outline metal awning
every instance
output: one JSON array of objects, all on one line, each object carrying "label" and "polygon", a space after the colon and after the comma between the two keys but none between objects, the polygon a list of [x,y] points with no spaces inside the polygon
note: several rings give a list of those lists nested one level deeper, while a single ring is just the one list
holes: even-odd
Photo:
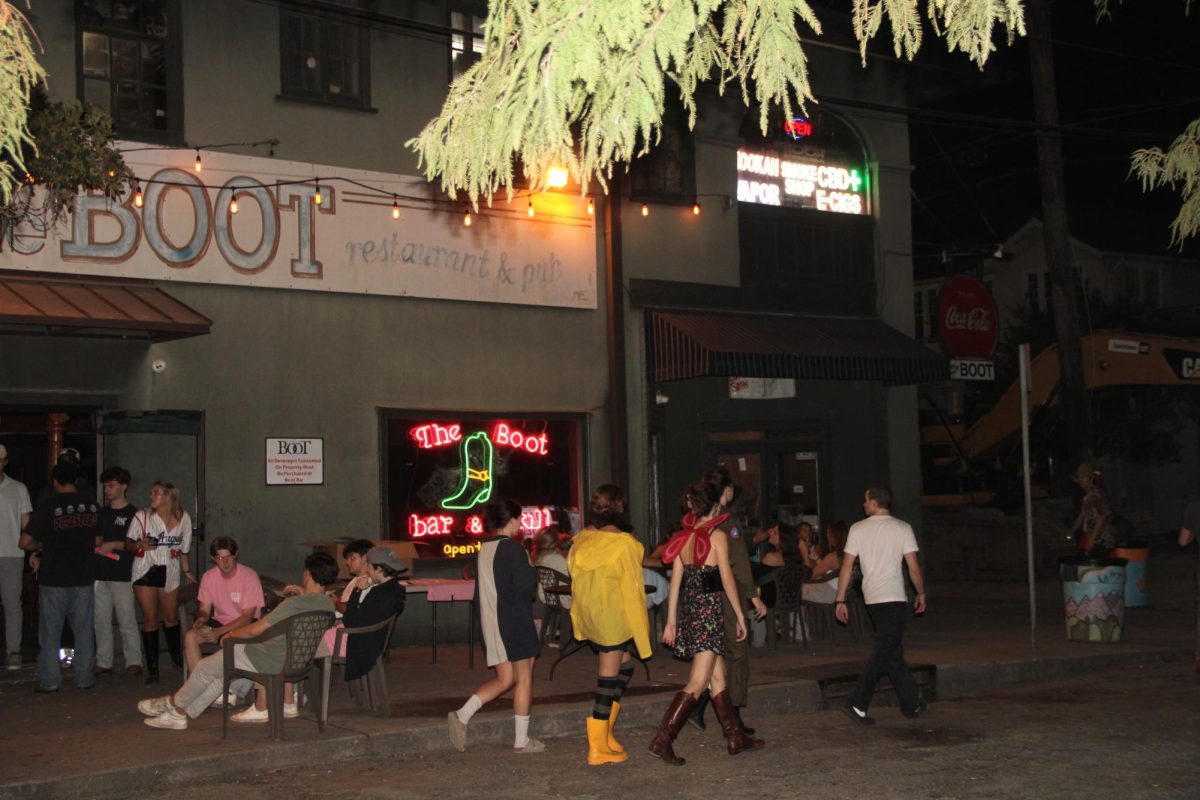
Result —
[{"label": "metal awning", "polygon": [[705,312],[648,311],[647,330],[651,375],[657,383],[706,376],[728,376],[814,380],[878,381],[898,385],[943,381],[949,377],[947,360],[875,318]]},{"label": "metal awning", "polygon": [[84,278],[54,274],[0,270],[0,334],[63,336],[134,339],[156,342],[207,334],[213,322],[148,281],[101,278]]}]

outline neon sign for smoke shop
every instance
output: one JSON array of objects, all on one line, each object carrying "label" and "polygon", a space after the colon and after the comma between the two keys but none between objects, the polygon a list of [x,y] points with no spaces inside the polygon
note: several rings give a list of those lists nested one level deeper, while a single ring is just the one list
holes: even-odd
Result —
[{"label": "neon sign for smoke shop", "polygon": [[769,151],[760,152],[739,150],[737,156],[738,200],[742,202],[807,209],[857,215],[869,214],[867,173],[856,168]]}]

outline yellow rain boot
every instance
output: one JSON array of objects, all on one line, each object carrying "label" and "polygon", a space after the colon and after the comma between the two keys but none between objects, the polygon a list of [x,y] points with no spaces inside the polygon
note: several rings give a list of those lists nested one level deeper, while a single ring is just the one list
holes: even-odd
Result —
[{"label": "yellow rain boot", "polygon": [[589,744],[588,765],[600,765],[612,763],[619,763],[627,760],[628,756],[623,752],[613,752],[607,745],[609,725],[609,721],[588,717],[586,721],[588,740]]},{"label": "yellow rain boot", "polygon": [[621,707],[619,702],[614,701],[612,705],[610,717],[607,722],[607,745],[609,750],[618,754],[624,754],[625,751],[622,745],[615,739],[613,734]]}]

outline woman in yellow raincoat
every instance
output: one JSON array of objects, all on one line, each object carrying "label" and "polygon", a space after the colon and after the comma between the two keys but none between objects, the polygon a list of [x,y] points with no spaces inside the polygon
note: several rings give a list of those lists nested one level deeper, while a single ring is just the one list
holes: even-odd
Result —
[{"label": "woman in yellow raincoat", "polygon": [[609,484],[597,488],[589,502],[587,526],[574,537],[568,559],[573,601],[570,612],[575,638],[589,641],[598,655],[598,682],[592,714],[587,720],[588,764],[593,765],[622,762],[628,758],[624,749],[612,736],[619,713],[622,694],[635,669],[628,647],[633,644],[640,659],[649,658],[651,654],[642,570],[643,546],[632,534],[627,520],[625,495],[621,487]]}]

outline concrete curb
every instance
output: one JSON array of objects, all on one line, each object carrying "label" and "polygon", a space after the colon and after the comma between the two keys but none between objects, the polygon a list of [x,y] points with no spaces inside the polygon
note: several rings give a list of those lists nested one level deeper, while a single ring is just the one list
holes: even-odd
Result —
[{"label": "concrete curb", "polygon": [[[163,791],[171,787],[221,779],[262,769],[278,769],[366,757],[401,759],[416,753],[445,752],[449,761],[459,757],[449,743],[444,720],[398,721],[396,729],[368,734],[328,724],[326,733],[317,741],[279,743],[271,748],[197,757],[161,764],[136,766],[80,775],[41,776],[0,785],[0,798],[126,797],[132,785],[141,790]],[[937,665],[938,700],[962,698],[1022,682],[1057,679],[1099,670],[1140,667],[1193,659],[1192,648],[1168,648],[1159,650],[978,663]],[[772,713],[819,710],[825,706],[816,680],[797,679],[751,686],[751,708]],[[581,762],[586,750],[582,740],[587,709],[578,703],[539,705],[531,721],[531,734],[540,738],[579,737]],[[621,728],[651,728],[659,722],[668,693],[630,697],[622,706]],[[512,722],[509,713],[481,713],[471,722],[469,745],[502,745],[512,738]],[[626,747],[636,751],[644,742],[632,741]]]}]

